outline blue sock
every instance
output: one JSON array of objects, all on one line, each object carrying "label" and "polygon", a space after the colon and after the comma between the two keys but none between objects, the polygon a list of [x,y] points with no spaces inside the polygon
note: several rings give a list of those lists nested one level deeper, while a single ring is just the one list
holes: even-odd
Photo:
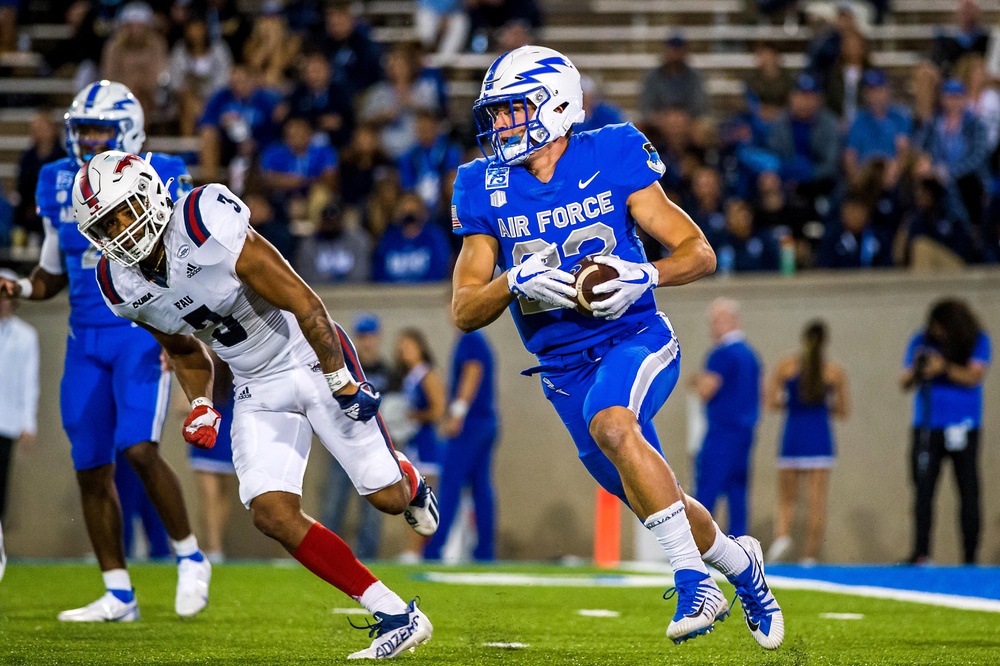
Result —
[{"label": "blue sock", "polygon": [[192,554],[182,557],[178,556],[176,559],[178,564],[184,559],[188,559],[195,562],[202,562],[206,560],[202,552],[199,550]]},{"label": "blue sock", "polygon": [[124,603],[132,603],[135,599],[134,588],[129,590],[119,589],[109,589],[108,591],[116,598]]}]

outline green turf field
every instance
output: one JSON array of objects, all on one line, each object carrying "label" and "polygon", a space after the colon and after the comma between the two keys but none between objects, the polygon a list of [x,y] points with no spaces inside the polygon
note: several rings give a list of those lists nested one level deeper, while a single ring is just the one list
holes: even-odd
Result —
[{"label": "green turf field", "polygon": [[[1000,617],[996,614],[954,610],[917,604],[805,591],[776,590],[785,612],[787,631],[784,647],[773,653],[760,650],[749,634],[738,611],[711,634],[676,647],[663,636],[674,605],[649,588],[495,587],[445,584],[414,580],[414,574],[431,568],[374,565],[375,574],[408,598],[417,594],[434,626],[434,638],[415,652],[401,657],[402,663],[472,665],[485,664],[595,665],[702,664],[1000,664]],[[352,607],[348,600],[300,568],[233,564],[215,568],[211,604],[197,619],[181,621],[173,613],[175,570],[170,566],[149,565],[132,567],[143,620],[131,625],[69,625],[56,622],[56,612],[92,601],[103,592],[96,567],[79,565],[21,565],[15,562],[0,585],[0,664],[276,664],[344,662],[347,654],[368,645],[367,633],[351,629],[347,617],[362,623],[365,617],[334,614],[331,609]],[[501,565],[457,570],[580,575],[593,570],[521,565]],[[863,613],[862,620],[825,620],[820,613]],[[583,617],[579,609],[617,610],[619,617]],[[526,643],[519,649],[484,647],[484,643]]]}]

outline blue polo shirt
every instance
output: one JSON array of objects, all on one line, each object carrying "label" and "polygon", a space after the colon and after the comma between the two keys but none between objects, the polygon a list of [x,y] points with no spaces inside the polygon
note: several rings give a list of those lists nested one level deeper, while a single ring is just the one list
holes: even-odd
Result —
[{"label": "blue polo shirt", "polygon": [[909,136],[911,125],[910,117],[906,110],[893,104],[888,110],[885,117],[879,118],[866,108],[859,111],[850,127],[845,146],[856,151],[860,163],[875,157],[896,158],[896,138],[901,135]]},{"label": "blue polo shirt", "polygon": [[308,178],[315,178],[320,176],[329,169],[335,169],[338,165],[338,157],[335,149],[330,146],[310,145],[304,154],[295,154],[285,143],[274,143],[269,146],[260,157],[260,161],[262,169],[284,174],[295,174]]},{"label": "blue polo shirt", "polygon": [[739,331],[727,335],[710,353],[706,361],[706,369],[722,377],[722,383],[717,393],[706,403],[706,414],[709,432],[718,427],[731,427],[754,428],[759,416],[760,390],[760,364],[756,354]]},{"label": "blue polo shirt", "polygon": [[[972,387],[967,387],[956,384],[942,375],[930,381],[930,418],[926,419],[926,405],[923,393],[919,387],[914,396],[913,427],[928,427],[932,429],[942,429],[952,425],[965,424],[973,428],[981,428],[983,405],[983,389],[982,384]],[[904,357],[904,369],[912,369],[918,352],[922,349],[940,351],[927,340],[923,332],[918,332],[911,338]],[[970,360],[989,365],[991,358],[991,340],[985,332],[979,332]]]},{"label": "blue polo shirt", "polygon": [[485,428],[496,423],[494,357],[493,352],[485,336],[479,330],[459,336],[453,356],[451,369],[449,401],[455,400],[462,369],[465,363],[471,361],[479,362],[483,369],[482,379],[475,397],[471,403],[465,420],[467,424],[476,424],[478,428]]}]

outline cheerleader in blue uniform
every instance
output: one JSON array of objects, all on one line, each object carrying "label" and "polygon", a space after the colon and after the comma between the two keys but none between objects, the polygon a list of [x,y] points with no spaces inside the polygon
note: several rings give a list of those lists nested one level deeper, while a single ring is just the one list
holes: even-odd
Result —
[{"label": "cheerleader in blue uniform", "polygon": [[788,411],[778,458],[779,478],[779,499],[774,542],[766,555],[769,561],[781,561],[792,546],[792,530],[801,482],[806,481],[807,526],[802,563],[814,564],[818,556],[824,533],[830,470],[835,462],[835,447],[830,417],[846,418],[849,410],[847,377],[842,367],[826,358],[827,329],[823,321],[814,321],[806,326],[802,336],[802,352],[782,358],[767,383],[765,400],[770,409]]}]

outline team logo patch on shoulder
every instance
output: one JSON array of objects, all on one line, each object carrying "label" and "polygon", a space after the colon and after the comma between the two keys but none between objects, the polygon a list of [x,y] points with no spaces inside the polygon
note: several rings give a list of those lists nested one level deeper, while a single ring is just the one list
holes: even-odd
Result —
[{"label": "team logo patch on shoulder", "polygon": [[177,252],[177,257],[180,259],[185,259],[190,253],[190,247],[187,243],[180,246]]},{"label": "team logo patch on shoulder", "polygon": [[666,170],[666,166],[661,160],[656,149],[653,147],[652,143],[647,141],[647,142],[643,144],[643,149],[647,152],[648,156],[646,163],[651,170],[660,175],[664,174]]},{"label": "team logo patch on shoulder", "polygon": [[487,167],[485,174],[485,186],[487,190],[507,188],[509,179],[509,167]]},{"label": "team logo patch on shoulder", "polygon": [[461,229],[462,225],[459,219],[456,205],[451,205],[452,229],[454,230]]},{"label": "team logo patch on shoulder", "polygon": [[491,193],[490,197],[491,207],[499,208],[505,205],[507,201],[505,191],[501,190],[498,190]]}]

